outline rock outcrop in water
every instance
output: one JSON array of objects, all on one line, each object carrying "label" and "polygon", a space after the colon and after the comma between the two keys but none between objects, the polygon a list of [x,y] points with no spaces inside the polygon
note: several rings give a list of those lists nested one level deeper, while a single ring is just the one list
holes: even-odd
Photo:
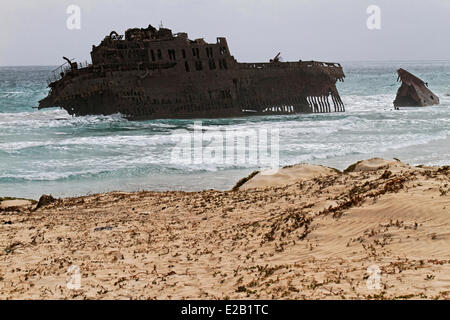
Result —
[{"label": "rock outcrop in water", "polygon": [[402,83],[401,87],[398,89],[396,98],[394,101],[394,107],[407,106],[427,106],[439,104],[439,98],[432,92],[428,88],[428,84],[404,69],[400,68],[397,72],[398,74],[398,78]]}]

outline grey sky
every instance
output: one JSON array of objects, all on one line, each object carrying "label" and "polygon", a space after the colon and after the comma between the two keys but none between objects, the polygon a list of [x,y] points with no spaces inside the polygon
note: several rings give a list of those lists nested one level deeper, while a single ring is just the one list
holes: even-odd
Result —
[{"label": "grey sky", "polygon": [[[312,59],[331,61],[368,60],[450,60],[450,0],[164,0],[1,0],[0,23],[0,65],[50,65],[61,64],[63,55],[82,61],[88,60],[92,44],[98,44],[112,29],[121,34],[129,27],[146,27],[149,23],[157,27],[162,19],[164,26],[176,32],[187,32],[191,39],[202,37],[213,43],[218,35],[227,37],[231,52],[240,61],[267,61],[280,51],[284,60]],[[69,4],[79,5],[82,11],[81,30],[67,30],[66,25],[66,10]],[[366,26],[366,8],[372,4],[381,6],[381,30],[368,30]]]}]

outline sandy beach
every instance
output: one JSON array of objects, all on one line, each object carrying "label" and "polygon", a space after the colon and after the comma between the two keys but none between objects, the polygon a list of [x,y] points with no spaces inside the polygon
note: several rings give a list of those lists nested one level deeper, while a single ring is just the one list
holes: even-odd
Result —
[{"label": "sandy beach", "polygon": [[[36,203],[7,199],[0,203],[0,299],[300,299],[450,299],[450,167],[413,167],[396,160],[370,159],[352,165],[344,172],[322,166],[302,164],[284,168],[274,175],[255,173],[243,180],[231,191],[173,192],[117,192],[73,198],[58,199],[36,209]],[[69,289],[66,283],[71,265],[80,269],[81,288]]]}]

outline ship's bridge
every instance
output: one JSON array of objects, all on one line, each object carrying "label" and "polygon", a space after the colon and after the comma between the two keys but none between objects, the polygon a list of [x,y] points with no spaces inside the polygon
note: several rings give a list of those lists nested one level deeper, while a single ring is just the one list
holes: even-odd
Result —
[{"label": "ship's bridge", "polygon": [[225,68],[230,64],[233,59],[230,55],[226,39],[221,37],[217,38],[216,43],[208,43],[202,38],[191,40],[188,37],[187,33],[182,32],[173,34],[171,30],[164,28],[157,29],[151,26],[143,29],[135,28],[126,30],[125,35],[119,35],[113,30],[108,37],[107,35],[99,46],[93,46],[91,56],[93,65],[100,65],[111,66],[115,65],[124,66],[147,64],[169,64],[178,63],[185,66],[186,71],[195,70],[201,70],[209,65],[211,69],[217,68],[221,66]]}]

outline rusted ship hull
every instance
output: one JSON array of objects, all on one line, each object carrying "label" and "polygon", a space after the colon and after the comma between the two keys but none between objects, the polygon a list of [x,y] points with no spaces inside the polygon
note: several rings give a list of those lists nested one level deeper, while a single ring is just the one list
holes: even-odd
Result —
[{"label": "rusted ship hull", "polygon": [[[335,86],[337,81],[343,81],[345,76],[339,64],[310,61],[288,62],[273,61],[268,63],[238,63],[228,52],[228,46],[224,38],[218,38],[217,44],[207,44],[203,42],[190,42],[189,50],[184,50],[185,39],[172,42],[173,52],[180,52],[178,60],[166,42],[157,42],[157,46],[167,46],[157,52],[161,59],[155,59],[153,51],[146,42],[148,56],[135,63],[112,63],[98,58],[98,49],[94,49],[92,54],[93,64],[80,68],[69,61],[70,68],[62,71],[59,78],[49,83],[51,90],[48,97],[40,101],[39,109],[57,106],[65,109],[70,114],[80,116],[98,114],[107,115],[120,113],[132,120],[180,118],[214,118],[280,114],[339,112],[346,111]],[[116,46],[119,40],[105,39],[107,47]],[[167,50],[169,55],[169,60],[162,54]],[[206,55],[199,54],[206,48]],[[130,46],[129,41],[123,45]]]},{"label": "rusted ship hull", "polygon": [[297,62],[299,63],[288,63],[275,67],[269,64],[243,64],[235,71],[231,70],[221,76],[216,82],[211,83],[210,77],[193,76],[189,79],[180,78],[175,75],[153,76],[154,72],[138,71],[114,71],[107,77],[89,78],[84,81],[73,80],[56,84],[58,94],[55,98],[51,93],[41,104],[41,108],[47,106],[60,106],[70,114],[79,116],[97,114],[106,115],[120,113],[133,120],[176,118],[209,118],[232,117],[255,115],[339,112],[346,111],[336,88],[336,81],[343,78],[340,67],[318,63]]}]

